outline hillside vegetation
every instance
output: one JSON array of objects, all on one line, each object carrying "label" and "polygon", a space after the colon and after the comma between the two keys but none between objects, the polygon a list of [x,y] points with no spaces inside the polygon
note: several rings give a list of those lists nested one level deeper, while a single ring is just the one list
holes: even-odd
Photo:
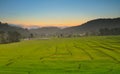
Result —
[{"label": "hillside vegetation", "polygon": [[[60,29],[56,27],[48,27],[46,28],[44,27],[36,29],[32,29],[29,31],[35,35],[33,36],[41,37],[45,36],[47,37],[52,36],[56,36],[54,35],[59,36],[62,34],[62,36],[66,37],[75,36],[79,36],[94,35],[101,35],[100,31],[103,30],[104,32],[108,31],[106,32],[110,32],[108,33],[104,33],[104,35],[120,35],[120,18],[103,18],[99,19],[89,20],[89,21],[84,23],[77,26],[69,27],[62,29]],[[109,31],[110,30],[112,31]]]},{"label": "hillside vegetation", "polygon": [[1,23],[0,21],[0,32],[2,31],[6,32],[10,31],[14,32],[13,31],[20,33],[22,39],[26,38],[30,38],[32,34],[33,39],[34,38],[42,38],[46,37],[44,38],[49,37],[75,37],[92,35],[92,36],[95,35],[120,35],[120,18],[105,18],[107,19],[101,18],[103,19],[97,19],[91,20],[87,22],[80,25],[71,27],[67,27],[63,29],[56,27],[42,27],[27,29],[23,29],[25,28],[20,27],[17,25],[13,25],[5,23]]},{"label": "hillside vegetation", "polygon": [[[30,31],[29,33],[28,29],[25,29],[19,26],[10,24],[9,23],[1,22],[0,20],[0,32],[2,31],[3,32],[16,32],[20,33],[20,34],[22,38],[26,38],[30,36]],[[2,33],[0,33],[0,34],[1,34]]]}]

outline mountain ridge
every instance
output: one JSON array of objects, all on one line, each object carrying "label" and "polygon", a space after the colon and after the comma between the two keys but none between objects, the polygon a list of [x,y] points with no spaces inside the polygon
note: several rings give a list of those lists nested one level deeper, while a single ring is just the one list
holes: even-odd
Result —
[{"label": "mountain ridge", "polygon": [[100,29],[107,28],[109,29],[114,28],[120,28],[120,17],[116,18],[102,18],[90,20],[87,22],[77,26],[74,26],[61,29],[62,28],[54,27],[43,27],[32,29],[25,29],[21,27],[17,26],[14,26],[10,24],[10,25],[6,23],[1,23],[0,21],[0,31],[17,31],[21,33],[24,37],[30,37],[28,36],[32,33],[35,37],[39,37],[43,36],[42,37],[46,36],[50,36],[61,35],[61,34],[66,35],[81,34],[85,34],[86,33],[90,34],[94,33],[98,33]]}]

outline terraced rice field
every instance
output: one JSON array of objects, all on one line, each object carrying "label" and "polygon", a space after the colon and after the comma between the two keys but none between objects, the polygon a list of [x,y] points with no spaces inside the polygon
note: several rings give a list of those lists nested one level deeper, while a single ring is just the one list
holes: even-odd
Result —
[{"label": "terraced rice field", "polygon": [[43,40],[42,39],[36,40],[30,40],[22,41],[17,43],[5,44],[0,44],[0,74],[120,74],[120,36],[94,36],[93,37],[89,37],[69,38],[58,38],[60,39],[55,38]]}]

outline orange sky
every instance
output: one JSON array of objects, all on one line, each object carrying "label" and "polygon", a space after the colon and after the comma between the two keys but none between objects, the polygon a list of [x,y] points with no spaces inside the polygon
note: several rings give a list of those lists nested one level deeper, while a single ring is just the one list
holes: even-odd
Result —
[{"label": "orange sky", "polygon": [[43,27],[44,26],[57,26],[61,27],[65,26],[74,26],[79,25],[88,21],[99,18],[108,18],[119,17],[120,15],[120,0],[0,0],[0,20],[1,22],[5,22],[10,24],[23,25],[24,27],[37,26]]},{"label": "orange sky", "polygon": [[64,27],[69,26],[73,26],[80,25],[86,22],[88,20],[82,19],[74,19],[76,20],[71,19],[63,20],[65,19],[57,20],[59,19],[54,20],[50,19],[52,20],[43,20],[39,21],[41,20],[36,20],[36,18],[33,22],[33,18],[31,21],[31,19],[23,20],[18,20],[14,19],[14,20],[11,19],[7,21],[7,23],[16,24],[24,26],[24,27],[37,26],[43,27],[44,26],[53,26],[62,27],[66,26]]}]

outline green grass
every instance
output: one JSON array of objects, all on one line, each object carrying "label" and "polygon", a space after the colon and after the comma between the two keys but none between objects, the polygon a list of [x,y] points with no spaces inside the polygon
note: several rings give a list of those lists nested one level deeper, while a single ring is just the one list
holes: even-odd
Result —
[{"label": "green grass", "polygon": [[89,37],[71,38],[63,38],[57,39],[39,40],[28,40],[15,43],[5,44],[0,44],[0,74],[120,74],[120,36],[92,36],[94,37]]}]

